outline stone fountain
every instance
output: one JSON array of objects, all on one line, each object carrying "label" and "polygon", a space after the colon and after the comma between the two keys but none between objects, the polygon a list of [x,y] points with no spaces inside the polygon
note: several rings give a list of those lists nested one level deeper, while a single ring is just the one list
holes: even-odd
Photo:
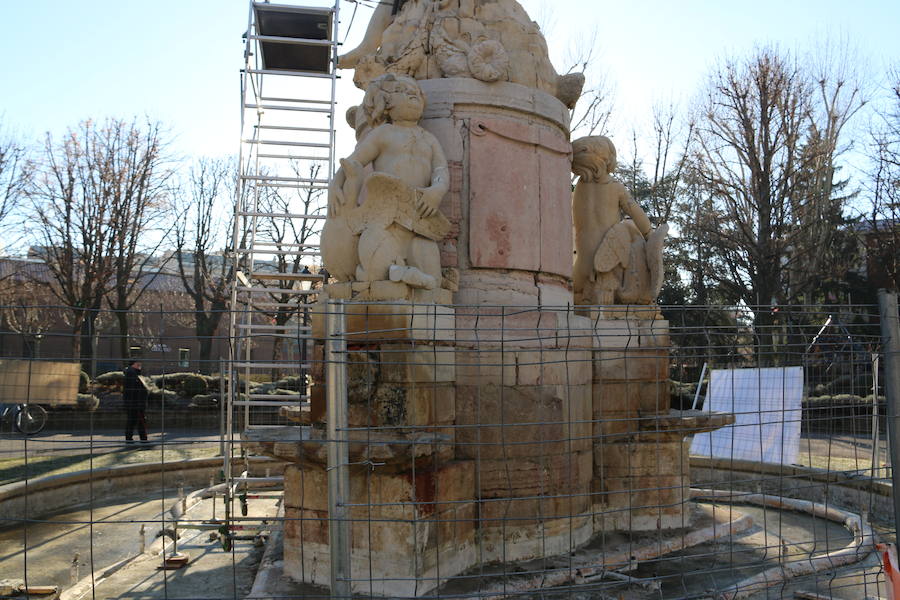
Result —
[{"label": "stone fountain", "polygon": [[[662,281],[662,250],[667,227],[655,227],[620,182],[614,181],[615,147],[604,136],[570,141],[570,108],[578,101],[584,77],[556,74],[540,31],[515,0],[408,0],[377,7],[362,45],[340,60],[365,92],[364,103],[347,114],[359,142],[330,185],[328,220],[322,236],[323,260],[334,281],[325,287],[322,300],[346,300],[349,367],[350,474],[353,592],[389,596],[422,596],[475,566],[557,556],[588,543],[601,532],[681,529],[690,526],[686,435],[727,424],[727,417],[686,415],[669,411],[669,328],[655,304]],[[286,460],[284,572],[298,581],[329,584],[328,514],[324,438],[323,375],[316,373],[308,440],[259,443],[265,452]],[[573,195],[571,173],[580,177]]]}]

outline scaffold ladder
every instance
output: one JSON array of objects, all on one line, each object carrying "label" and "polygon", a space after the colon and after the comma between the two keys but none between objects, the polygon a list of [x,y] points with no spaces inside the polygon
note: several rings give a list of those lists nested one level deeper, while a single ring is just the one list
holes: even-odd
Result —
[{"label": "scaffold ladder", "polygon": [[236,432],[290,425],[283,415],[286,410],[308,410],[311,345],[310,310],[324,276],[320,268],[319,236],[325,219],[326,191],[334,172],[335,126],[339,0],[330,0],[328,5],[319,6],[251,1],[241,81],[241,136],[233,237],[231,251],[237,276],[232,288],[230,384],[226,414],[223,474],[229,491],[239,488],[243,478],[232,475],[230,458],[240,444]]}]

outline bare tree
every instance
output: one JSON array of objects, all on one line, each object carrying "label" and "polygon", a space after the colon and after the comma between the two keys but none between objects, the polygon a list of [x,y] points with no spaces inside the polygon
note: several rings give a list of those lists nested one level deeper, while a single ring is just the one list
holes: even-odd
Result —
[{"label": "bare tree", "polygon": [[172,227],[169,187],[172,171],[167,165],[166,148],[158,123],[147,123],[144,130],[117,120],[109,125],[118,148],[104,167],[117,175],[112,181],[114,188],[110,194],[113,229],[112,259],[113,276],[112,285],[106,297],[118,325],[120,357],[127,357],[130,349],[129,314],[154,279],[159,266],[154,256],[166,239]]},{"label": "bare tree", "polygon": [[116,150],[117,143],[114,122],[101,127],[91,121],[84,121],[58,143],[47,133],[37,172],[28,189],[31,230],[31,236],[39,246],[39,256],[45,261],[53,282],[51,289],[57,298],[69,308],[73,339],[73,355],[81,357],[85,370],[90,371],[93,360],[93,343],[96,320],[105,294],[109,291],[113,276],[114,214],[110,191],[115,188],[115,174],[105,167]]},{"label": "bare tree", "polygon": [[793,268],[804,254],[822,246],[824,234],[815,235],[803,227],[804,213],[833,199],[830,186],[843,128],[863,103],[858,89],[840,78],[840,74],[822,73],[817,82],[796,59],[773,48],[762,48],[745,60],[728,60],[712,74],[696,118],[691,175],[710,214],[699,222],[697,236],[712,252],[714,282],[747,305],[756,307],[754,316],[763,362],[772,355],[772,303],[783,303],[822,274]]},{"label": "bare tree", "polygon": [[183,196],[175,231],[176,242],[175,259],[181,282],[193,305],[194,329],[200,345],[199,359],[202,372],[210,372],[213,339],[230,305],[231,286],[235,273],[233,262],[227,258],[225,250],[233,227],[233,195],[229,192],[235,188],[236,168],[232,161],[212,159],[199,159],[188,174],[187,193]]},{"label": "bare tree", "polygon": [[900,65],[889,72],[890,87],[886,102],[876,112],[876,118],[870,129],[872,166],[869,178],[869,188],[871,203],[869,210],[863,215],[862,242],[866,247],[869,270],[876,279],[876,284],[896,290],[900,289]]},{"label": "bare tree", "polygon": [[30,356],[36,358],[40,356],[40,347],[43,336],[61,317],[58,307],[52,306],[54,299],[48,285],[40,281],[38,277],[30,277],[29,267],[37,267],[41,271],[43,266],[32,262],[17,266],[15,271],[0,279],[0,309],[2,313],[3,328],[20,335]]},{"label": "bare tree", "polygon": [[74,333],[73,353],[81,357],[85,370],[93,373],[97,320],[105,297],[121,313],[117,314],[123,345],[123,354],[127,354],[128,310],[144,285],[140,253],[153,212],[160,201],[167,174],[162,167],[163,144],[159,124],[147,123],[143,129],[137,122],[109,119],[100,124],[87,120],[71,131],[57,144],[48,133],[33,181],[27,191],[30,199],[31,237],[39,246],[39,255],[46,263],[53,280],[52,290],[59,300],[69,307],[69,320]]},{"label": "bare tree", "polygon": [[5,131],[0,122],[0,227],[7,223],[7,218],[18,204],[25,189],[26,183],[29,177],[29,170],[26,160],[26,148],[15,140],[13,136]]}]

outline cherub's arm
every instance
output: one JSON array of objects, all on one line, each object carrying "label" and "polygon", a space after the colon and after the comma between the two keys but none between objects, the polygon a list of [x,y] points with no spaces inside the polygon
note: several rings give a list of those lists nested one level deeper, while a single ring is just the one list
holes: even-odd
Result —
[{"label": "cherub's arm", "polygon": [[643,236],[646,238],[652,229],[651,223],[646,214],[640,206],[631,196],[627,189],[622,184],[617,184],[620,186],[619,195],[619,206],[624,213],[632,218],[635,224]]},{"label": "cherub's arm", "polygon": [[364,167],[375,160],[380,152],[383,130],[375,129],[360,142],[350,156],[340,161],[341,166],[328,188],[328,216],[335,216],[339,214],[342,207],[349,203],[352,207],[356,204],[364,175]]},{"label": "cherub's arm", "polygon": [[432,154],[431,174],[431,185],[427,188],[421,189],[417,195],[417,207],[422,218],[428,218],[437,212],[440,202],[449,190],[449,172],[447,160],[440,143],[433,135],[429,135]]},{"label": "cherub's arm", "polygon": [[363,57],[375,53],[381,44],[384,32],[393,20],[392,8],[393,2],[381,1],[377,6],[371,18],[362,42],[358,47],[338,59],[338,67],[342,69],[354,68]]},{"label": "cherub's arm", "polygon": [[358,143],[353,152],[346,160],[350,160],[355,161],[365,166],[373,162],[379,156],[382,146],[382,139],[386,132],[385,125],[381,125],[373,130]]}]

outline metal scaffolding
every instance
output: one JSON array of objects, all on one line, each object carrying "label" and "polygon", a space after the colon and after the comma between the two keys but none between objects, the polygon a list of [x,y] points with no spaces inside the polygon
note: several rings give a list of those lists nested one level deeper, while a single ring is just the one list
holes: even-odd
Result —
[{"label": "metal scaffolding", "polygon": [[[318,286],[327,275],[319,269],[319,238],[325,216],[327,186],[334,172],[337,39],[339,0],[328,5],[313,6],[288,3],[250,2],[244,65],[241,76],[241,138],[232,249],[236,278],[233,288],[230,332],[232,355],[228,368],[230,385],[226,413],[224,474],[227,506],[257,482],[245,474],[233,474],[230,459],[240,447],[239,432],[288,424],[285,414],[309,411],[308,375],[312,345],[309,315]],[[271,337],[277,350],[263,357],[253,342]],[[271,377],[271,385],[263,391],[250,392],[250,382]]]}]

